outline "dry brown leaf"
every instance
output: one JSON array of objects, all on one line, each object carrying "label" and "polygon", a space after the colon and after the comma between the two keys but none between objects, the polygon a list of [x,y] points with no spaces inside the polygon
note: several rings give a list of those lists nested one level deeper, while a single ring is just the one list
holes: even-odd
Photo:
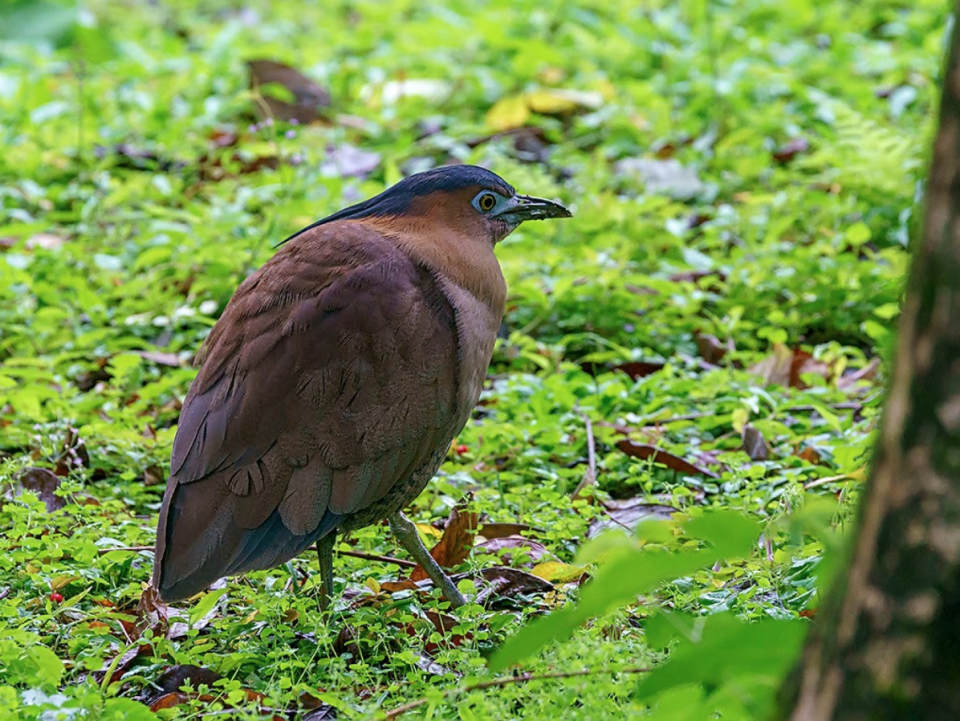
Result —
[{"label": "dry brown leaf", "polygon": [[626,439],[618,442],[617,447],[628,455],[642,460],[651,459],[656,463],[663,465],[672,470],[683,473],[693,473],[702,475],[712,478],[719,478],[718,474],[688,461],[674,454],[651,445],[639,443]]},{"label": "dry brown leaf", "polygon": [[496,557],[501,563],[508,564],[513,567],[517,567],[516,559],[520,556],[526,556],[523,565],[531,567],[549,554],[545,546],[536,541],[518,535],[486,540],[474,546],[474,554],[490,554]]},{"label": "dry brown leaf", "polygon": [[528,524],[518,523],[482,523],[478,530],[478,535],[488,540],[514,535],[518,535],[525,531],[533,530]]},{"label": "dry brown leaf", "polygon": [[[452,568],[463,562],[468,556],[474,540],[478,526],[478,513],[466,510],[466,504],[457,504],[451,511],[441,539],[431,550],[431,554],[440,566],[446,568]],[[427,578],[427,573],[419,566],[412,571],[410,577],[411,581],[419,581]]]},{"label": "dry brown leaf", "polygon": [[764,461],[769,460],[771,453],[770,447],[762,433],[754,426],[748,423],[743,428],[742,435],[742,448],[753,461]]},{"label": "dry brown leaf", "polygon": [[611,529],[634,530],[639,523],[646,520],[669,520],[679,509],[663,504],[649,503],[639,498],[606,501],[601,505],[605,515],[596,517],[590,522],[587,534],[588,538],[594,538],[604,531]]},{"label": "dry brown leaf", "polygon": [[802,389],[807,387],[801,376],[807,373],[818,374],[825,378],[829,377],[829,367],[821,361],[814,359],[810,353],[802,350],[793,350],[782,344],[776,343],[773,348],[771,355],[750,368],[749,372],[761,378],[768,385],[777,385]]},{"label": "dry brown leaf", "polygon": [[55,494],[60,484],[60,478],[47,468],[31,467],[23,470],[19,476],[19,483],[23,490],[34,492],[45,505],[48,512],[52,513],[61,509],[66,505],[66,500],[62,497]]},{"label": "dry brown leaf", "polygon": [[786,164],[793,160],[797,155],[807,152],[810,148],[809,142],[804,137],[795,137],[785,143],[777,148],[772,153],[773,159],[780,164]]},{"label": "dry brown leaf", "polygon": [[[247,61],[251,89],[261,94],[260,102],[256,104],[257,113],[262,117],[268,117],[286,121],[295,120],[301,123],[313,122],[321,117],[323,109],[332,104],[329,93],[312,80],[295,69],[283,63],[265,59]],[[271,86],[278,86],[292,96],[293,102],[279,98]]]},{"label": "dry brown leaf", "polygon": [[881,364],[879,358],[873,358],[868,364],[856,371],[845,374],[838,380],[837,384],[840,389],[847,390],[851,389],[857,385],[860,381],[871,381],[875,380],[879,372]]},{"label": "dry brown leaf", "polygon": [[134,353],[144,359],[160,365],[172,367],[179,367],[185,365],[177,354],[171,353],[152,351],[134,351]]},{"label": "dry brown leaf", "polygon": [[723,344],[715,335],[703,333],[696,335],[696,342],[699,354],[704,361],[711,364],[716,364],[720,362],[731,348]]}]

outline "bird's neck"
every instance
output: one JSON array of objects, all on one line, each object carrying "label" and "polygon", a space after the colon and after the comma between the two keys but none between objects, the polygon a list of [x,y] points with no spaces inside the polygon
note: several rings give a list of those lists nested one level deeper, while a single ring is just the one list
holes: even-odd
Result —
[{"label": "bird's neck", "polygon": [[401,219],[392,217],[379,223],[377,218],[365,218],[362,223],[373,227],[396,243],[398,248],[416,261],[465,290],[486,306],[499,322],[504,313],[506,294],[506,284],[499,264],[493,250],[493,245],[488,239],[468,234],[451,227],[437,227],[435,222],[426,222],[416,217]]}]

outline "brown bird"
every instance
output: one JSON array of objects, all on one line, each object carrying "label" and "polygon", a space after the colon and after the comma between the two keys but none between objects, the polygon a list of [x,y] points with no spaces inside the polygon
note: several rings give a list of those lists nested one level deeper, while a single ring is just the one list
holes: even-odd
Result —
[{"label": "brown bird", "polygon": [[332,590],[332,552],[336,535],[387,519],[398,540],[455,607],[465,599],[421,543],[414,525],[401,513],[433,477],[478,400],[504,311],[506,287],[493,247],[525,220],[571,216],[568,210],[555,202],[522,195],[497,175],[479,167],[462,165],[439,168],[409,177],[375,197],[330,215],[293,235],[267,263],[240,285],[197,356],[202,365],[183,404],[158,525],[153,584],[165,602],[187,598],[224,576],[276,567],[317,543],[322,584],[321,605],[326,609]]}]

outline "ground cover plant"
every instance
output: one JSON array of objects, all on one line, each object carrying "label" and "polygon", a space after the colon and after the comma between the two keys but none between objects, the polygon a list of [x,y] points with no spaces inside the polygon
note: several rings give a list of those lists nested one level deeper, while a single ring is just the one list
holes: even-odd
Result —
[{"label": "ground cover plant", "polygon": [[[72,6],[24,1],[0,9],[0,530],[0,715],[23,718],[365,718],[377,713],[438,718],[706,718],[764,718],[782,672],[793,659],[854,509],[883,399],[886,364],[931,131],[947,9],[931,0],[811,3],[750,0],[632,3],[488,2],[307,4],[283,2],[90,2],[78,18]],[[338,543],[336,612],[325,621],[316,610],[316,559],[309,553],[282,568],[229,580],[189,603],[166,608],[148,592],[154,532],[179,405],[195,372],[190,361],[234,289],[289,233],[418,169],[453,160],[485,164],[529,193],[561,199],[576,212],[570,222],[521,228],[498,249],[511,291],[504,328],[481,405],[410,514],[474,602],[453,613],[430,587],[410,581],[411,567],[383,528],[365,529]]]}]

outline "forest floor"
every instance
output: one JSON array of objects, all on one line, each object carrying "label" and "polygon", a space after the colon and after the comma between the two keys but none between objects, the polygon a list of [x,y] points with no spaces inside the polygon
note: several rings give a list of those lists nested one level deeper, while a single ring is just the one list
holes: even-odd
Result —
[{"label": "forest floor", "polygon": [[[0,637],[0,719],[114,719],[179,718],[365,718],[412,704],[408,717],[477,719],[762,717],[830,578],[823,554],[838,545],[853,515],[877,426],[935,109],[947,7],[932,0],[652,2],[493,0],[486,2],[131,2],[92,0],[78,26],[53,3],[25,0],[0,18]],[[571,221],[525,225],[497,249],[509,284],[508,311],[482,400],[436,478],[408,511],[428,543],[479,524],[470,552],[445,558],[474,602],[454,612],[430,589],[409,589],[407,558],[384,527],[367,527],[338,543],[335,613],[326,620],[317,612],[317,560],[310,552],[281,568],[227,580],[192,601],[165,608],[148,595],[156,522],[181,402],[196,371],[191,361],[234,290],[292,232],[417,170],[455,161],[485,164],[525,193],[561,199],[575,212]],[[490,652],[540,616],[575,603],[619,547],[679,556],[704,544],[695,524],[710,507],[742,512],[764,531],[739,556],[689,571],[683,561],[639,599],[569,620],[565,641],[532,647],[513,678],[491,685]],[[697,619],[784,621],[763,649],[719,643],[695,653]],[[670,668],[671,648],[678,673],[653,688],[647,668]]]}]

